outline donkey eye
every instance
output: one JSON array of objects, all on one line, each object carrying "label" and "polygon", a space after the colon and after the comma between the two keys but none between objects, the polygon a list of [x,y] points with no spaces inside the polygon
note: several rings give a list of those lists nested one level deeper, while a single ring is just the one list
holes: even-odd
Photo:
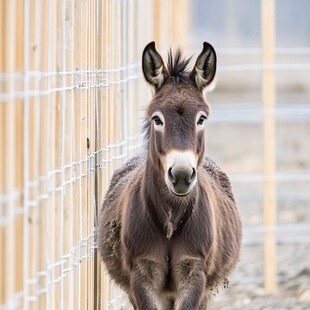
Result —
[{"label": "donkey eye", "polygon": [[205,115],[201,115],[197,122],[197,125],[203,125],[203,124],[207,117]]},{"label": "donkey eye", "polygon": [[157,126],[162,126],[163,124],[163,123],[160,118],[156,115],[152,117],[152,121],[153,119],[155,123]]}]

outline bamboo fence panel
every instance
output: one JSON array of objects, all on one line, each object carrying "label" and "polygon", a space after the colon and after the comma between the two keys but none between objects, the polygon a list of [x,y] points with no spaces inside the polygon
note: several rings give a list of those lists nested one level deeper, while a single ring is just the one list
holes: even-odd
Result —
[{"label": "bamboo fence panel", "polygon": [[150,100],[151,91],[145,85],[141,72],[141,53],[146,44],[155,39],[162,50],[183,37],[180,26],[186,17],[185,6],[176,1],[160,2],[161,14],[155,11],[157,0],[100,1],[96,0],[75,1],[65,0],[13,0],[1,2],[0,57],[0,119],[1,123],[0,140],[0,246],[4,254],[0,256],[0,309],[118,309],[122,306],[128,308],[128,302],[123,293],[112,284],[99,257],[96,240],[98,213],[113,171],[140,149],[139,125],[145,104]]}]

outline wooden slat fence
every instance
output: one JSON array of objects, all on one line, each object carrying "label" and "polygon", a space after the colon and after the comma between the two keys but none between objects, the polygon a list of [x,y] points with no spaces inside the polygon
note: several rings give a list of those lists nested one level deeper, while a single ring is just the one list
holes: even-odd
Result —
[{"label": "wooden slat fence", "polygon": [[186,46],[188,9],[188,0],[168,1],[156,0],[11,0],[0,2],[0,180],[0,309],[119,309],[127,305],[122,293],[111,284],[100,261],[96,246],[97,215],[111,176],[116,168],[139,150],[140,142],[138,131],[143,108],[150,98],[150,89],[145,85],[141,75],[140,60],[144,45],[155,39],[161,52],[177,43]]}]

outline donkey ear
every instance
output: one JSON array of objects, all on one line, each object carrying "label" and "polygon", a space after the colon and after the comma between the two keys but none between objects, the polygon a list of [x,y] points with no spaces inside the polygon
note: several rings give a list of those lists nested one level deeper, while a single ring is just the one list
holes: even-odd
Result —
[{"label": "donkey ear", "polygon": [[154,86],[156,90],[159,88],[168,77],[168,72],[165,66],[162,58],[155,48],[155,42],[150,42],[145,48],[143,52],[142,59],[142,66],[145,79],[152,85]]},{"label": "donkey ear", "polygon": [[195,83],[199,90],[201,90],[205,87],[211,83],[215,76],[216,70],[216,64],[217,60],[216,53],[212,45],[204,41],[203,45],[203,49],[197,59],[194,67],[190,75],[190,77]]}]

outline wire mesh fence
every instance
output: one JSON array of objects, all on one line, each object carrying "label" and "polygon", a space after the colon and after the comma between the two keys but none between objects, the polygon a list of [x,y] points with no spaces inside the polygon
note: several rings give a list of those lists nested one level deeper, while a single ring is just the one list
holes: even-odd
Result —
[{"label": "wire mesh fence", "polygon": [[[52,1],[30,0],[18,1],[1,1],[1,43],[0,52],[1,70],[0,114],[1,118],[0,151],[1,172],[0,181],[0,238],[1,242],[0,269],[0,309],[117,309],[126,301],[121,293],[111,285],[97,254],[96,243],[97,212],[102,202],[112,171],[139,150],[138,126],[140,122],[140,111],[149,98],[150,90],[141,86],[140,69],[140,55],[145,44],[156,38],[160,47],[173,42],[186,27],[177,27],[179,17],[172,12],[184,13],[186,1],[172,1],[164,9],[162,1],[128,1],[96,0],[78,1],[62,0]],[[154,11],[165,11],[164,15],[158,16]],[[166,24],[170,31],[162,30]]]}]

